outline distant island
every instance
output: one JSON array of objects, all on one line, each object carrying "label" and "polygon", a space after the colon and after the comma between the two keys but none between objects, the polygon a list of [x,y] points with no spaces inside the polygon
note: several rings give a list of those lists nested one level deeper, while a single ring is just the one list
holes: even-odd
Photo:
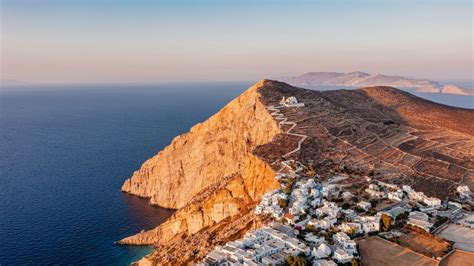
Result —
[{"label": "distant island", "polygon": [[379,86],[388,86],[403,89],[415,89],[416,92],[441,93],[445,94],[466,95],[474,95],[474,88],[463,88],[453,85],[444,85],[434,81],[423,79],[418,79],[399,76],[393,76],[381,74],[371,74],[358,71],[346,73],[334,72],[309,72],[300,76],[292,77],[282,77],[277,79],[294,86],[341,86],[356,87]]}]

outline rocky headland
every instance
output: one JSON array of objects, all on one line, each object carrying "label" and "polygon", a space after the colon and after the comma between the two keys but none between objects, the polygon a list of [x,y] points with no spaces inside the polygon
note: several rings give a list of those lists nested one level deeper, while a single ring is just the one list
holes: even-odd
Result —
[{"label": "rocky headland", "polygon": [[[474,190],[474,111],[437,104],[390,87],[372,87],[354,90],[344,90],[320,92],[293,87],[285,83],[263,79],[206,121],[193,127],[190,132],[176,137],[168,147],[144,163],[122,187],[122,191],[141,197],[149,198],[151,204],[177,209],[176,213],[157,228],[122,239],[119,243],[135,245],[156,245],[156,250],[138,262],[142,264],[170,264],[191,262],[201,259],[216,245],[239,238],[249,230],[268,222],[268,217],[254,215],[253,210],[266,192],[281,187],[275,177],[283,160],[293,159],[303,163],[306,171],[315,167],[317,174],[342,173],[351,176],[343,182],[355,184],[367,176],[389,183],[410,185],[430,196],[446,198],[453,194],[456,186],[463,183]],[[278,104],[281,99],[293,95],[306,106],[299,108],[283,108],[280,113],[292,124],[282,124],[270,107]]]}]

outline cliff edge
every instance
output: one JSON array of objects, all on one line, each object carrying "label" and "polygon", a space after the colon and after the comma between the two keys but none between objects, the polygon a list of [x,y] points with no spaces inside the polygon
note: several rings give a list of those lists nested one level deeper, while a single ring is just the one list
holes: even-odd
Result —
[{"label": "cliff edge", "polygon": [[[169,146],[147,161],[123,184],[122,191],[142,197],[149,198],[151,203],[167,208],[179,209],[188,203],[190,199],[203,189],[215,183],[224,177],[241,173],[245,165],[244,163],[256,146],[269,142],[281,131],[278,126],[259,99],[257,91],[269,81],[262,80],[232,101],[221,110],[206,121],[191,128],[190,132],[176,137]],[[252,196],[255,196],[255,191],[251,191]]]}]

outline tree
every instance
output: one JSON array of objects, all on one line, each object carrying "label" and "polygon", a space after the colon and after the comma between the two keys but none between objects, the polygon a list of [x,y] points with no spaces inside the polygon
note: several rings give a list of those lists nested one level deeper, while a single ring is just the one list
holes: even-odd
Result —
[{"label": "tree", "polygon": [[448,219],[447,217],[437,216],[436,215],[436,219],[434,224],[433,227],[436,228],[438,227],[447,221]]},{"label": "tree", "polygon": [[377,199],[370,199],[371,206],[374,208],[376,207],[379,202]]},{"label": "tree", "polygon": [[316,174],[314,162],[312,159],[309,164],[309,170],[308,174],[311,178],[312,177]]},{"label": "tree", "polygon": [[390,215],[382,214],[381,219],[381,223],[382,231],[385,232],[389,231],[391,229],[392,217],[388,216]]},{"label": "tree", "polygon": [[307,264],[306,258],[305,257],[297,256],[287,256],[286,259],[286,265],[293,266],[306,266]]},{"label": "tree", "polygon": [[370,208],[367,212],[367,215],[372,216],[376,214],[377,214],[377,212],[374,208]]},{"label": "tree", "polygon": [[348,203],[346,202],[342,204],[341,208],[346,210],[350,208],[351,205]]},{"label": "tree", "polygon": [[402,220],[400,221],[404,220],[407,220],[409,215],[408,212],[405,212],[398,214],[396,218],[396,220]]},{"label": "tree", "polygon": [[348,233],[352,238],[357,234],[357,229],[353,227],[351,228],[350,229]]},{"label": "tree", "polygon": [[361,259],[355,258],[353,260],[352,258],[351,265],[354,266],[358,266],[362,265],[361,261],[359,260]]},{"label": "tree", "polygon": [[318,234],[320,230],[313,225],[311,224],[310,224],[306,226],[306,230],[309,232],[312,232],[314,234]]},{"label": "tree", "polygon": [[291,194],[292,190],[292,188],[295,182],[295,178],[290,178],[292,179],[288,179],[287,183],[284,189],[282,190],[287,194]]},{"label": "tree", "polygon": [[395,224],[396,228],[402,228],[406,225],[408,218],[408,212],[403,212],[396,216],[395,220]]},{"label": "tree", "polygon": [[287,201],[285,199],[279,198],[278,201],[278,205],[281,206],[279,207],[283,209],[286,208],[287,204]]}]

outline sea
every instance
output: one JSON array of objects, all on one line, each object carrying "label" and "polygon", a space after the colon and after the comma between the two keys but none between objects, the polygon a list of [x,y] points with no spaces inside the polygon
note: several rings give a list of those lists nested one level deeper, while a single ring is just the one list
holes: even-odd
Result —
[{"label": "sea", "polygon": [[252,84],[250,83],[229,83],[145,85],[84,85],[26,86],[0,89],[0,264],[99,264],[128,265],[152,251],[151,247],[118,246],[113,242],[146,229],[154,228],[171,215],[173,211],[149,205],[147,200],[120,192],[121,184],[147,159],[168,145],[174,137],[189,130],[194,124],[204,121]]},{"label": "sea", "polygon": [[[180,83],[153,85],[121,84],[93,85],[62,85],[6,87],[0,89],[0,264],[104,264],[127,265],[152,251],[152,247],[121,246],[113,243],[124,237],[155,227],[172,215],[173,211],[149,205],[147,200],[120,192],[121,184],[146,160],[168,145],[174,137],[189,130],[195,124],[205,120],[255,82],[213,82],[209,83]],[[438,99],[431,99],[445,104],[468,108],[473,97],[465,96],[454,97],[437,95]],[[430,99],[433,95],[424,93],[418,96]]]}]

